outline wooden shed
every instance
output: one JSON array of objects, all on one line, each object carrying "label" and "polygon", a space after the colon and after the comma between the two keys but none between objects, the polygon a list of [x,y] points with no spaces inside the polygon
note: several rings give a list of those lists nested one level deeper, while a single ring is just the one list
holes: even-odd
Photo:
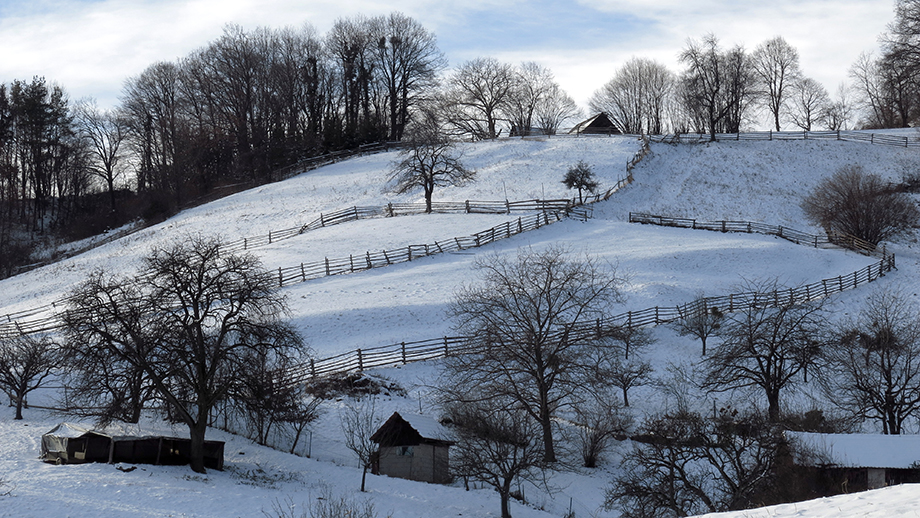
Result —
[{"label": "wooden shed", "polygon": [[372,473],[432,483],[448,483],[451,479],[449,468],[449,448],[454,442],[449,431],[434,419],[425,416],[395,413],[371,436],[371,440],[379,445],[378,454]]},{"label": "wooden shed", "polygon": [[602,112],[576,125],[570,130],[569,134],[621,134],[621,132],[609,118],[605,113]]},{"label": "wooden shed", "polygon": [[[190,463],[190,439],[160,436],[139,436],[116,435],[82,425],[69,423],[61,423],[48,432],[42,435],[41,446],[41,458],[47,462],[62,464],[73,464],[93,462],[113,463],[117,462],[168,465],[182,465]],[[220,441],[204,441],[205,456],[204,463],[207,468],[222,470],[224,443]]]},{"label": "wooden shed", "polygon": [[878,488],[896,484],[920,482],[920,435],[844,434],[834,434],[795,432],[786,431],[785,435],[787,440],[806,454],[799,455],[795,462],[800,467],[812,469],[819,480],[831,481],[839,487],[824,488],[823,494],[859,491]]}]

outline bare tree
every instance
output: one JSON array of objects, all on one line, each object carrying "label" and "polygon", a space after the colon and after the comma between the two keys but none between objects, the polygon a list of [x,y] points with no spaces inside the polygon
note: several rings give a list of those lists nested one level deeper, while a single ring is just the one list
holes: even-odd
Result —
[{"label": "bare tree", "polygon": [[376,411],[376,400],[371,396],[351,401],[345,405],[340,414],[340,423],[344,435],[346,447],[354,453],[362,467],[361,492],[365,491],[366,474],[371,465],[373,458],[377,451],[377,444],[371,440],[371,436],[376,432],[381,423]]},{"label": "bare tree", "polygon": [[584,204],[583,191],[593,194],[599,185],[593,172],[588,164],[584,160],[579,160],[575,165],[569,168],[562,182],[568,189],[577,189],[579,196],[579,204]]},{"label": "bare tree", "polygon": [[667,126],[667,110],[675,91],[676,76],[662,64],[647,58],[632,58],[620,68],[611,80],[593,94],[588,106],[594,111],[606,113],[611,120],[624,134],[662,134]]},{"label": "bare tree", "polygon": [[920,408],[920,330],[917,326],[920,310],[905,294],[891,291],[878,291],[870,295],[855,321],[847,324],[836,336],[832,347],[827,348],[825,356],[828,364],[822,373],[821,379],[831,401],[857,418],[876,420],[881,423],[883,434],[901,434],[906,420],[918,417],[917,413]]},{"label": "bare tree", "polygon": [[516,409],[512,402],[506,406],[494,406],[481,403],[457,403],[448,408],[448,417],[461,439],[452,452],[452,469],[457,476],[480,481],[494,488],[500,494],[502,518],[512,518],[509,506],[513,481],[517,479],[540,483],[544,463],[541,442],[534,438],[539,435],[536,424],[523,412]]},{"label": "bare tree", "polygon": [[477,262],[475,268],[482,272],[481,282],[460,289],[448,311],[462,335],[471,337],[470,345],[475,352],[448,357],[445,375],[449,381],[441,385],[452,387],[455,401],[466,401],[474,396],[514,401],[541,427],[545,461],[556,462],[552,420],[559,410],[576,402],[588,381],[592,367],[586,359],[602,343],[593,323],[607,314],[615,303],[621,301],[620,289],[623,281],[612,268],[603,268],[590,258],[572,259],[564,248],[553,247],[543,251],[521,250],[514,261],[500,257],[491,257]]},{"label": "bare tree", "polygon": [[701,340],[702,346],[702,356],[706,355],[707,341],[709,337],[718,335],[722,325],[725,315],[718,307],[711,306],[704,295],[698,295],[693,302],[679,308],[681,316],[671,324],[680,336],[692,335]]},{"label": "bare tree", "polygon": [[810,221],[825,228],[827,232],[851,235],[875,245],[886,239],[910,231],[920,220],[920,212],[915,203],[907,194],[897,191],[896,187],[884,181],[878,175],[866,173],[860,165],[846,165],[837,170],[833,175],[822,180],[802,202],[802,209]]},{"label": "bare tree", "polygon": [[700,42],[691,39],[680,55],[680,61],[687,66],[680,79],[682,101],[696,124],[710,134],[710,139],[714,141],[718,132],[737,132],[753,98],[754,77],[750,65],[750,61],[742,47],[736,47],[726,52],[721,51],[717,38],[710,33]]},{"label": "bare tree", "polygon": [[286,310],[284,299],[275,289],[274,281],[254,256],[222,252],[219,240],[191,236],[187,242],[154,249],[144,260],[143,267],[135,277],[111,278],[98,274],[79,286],[70,296],[65,321],[72,348],[88,352],[102,348],[121,362],[135,366],[142,371],[174,418],[188,426],[191,440],[190,451],[191,469],[204,473],[204,441],[211,411],[217,402],[230,395],[241,374],[252,368],[249,362],[254,352],[273,351],[277,354],[294,353],[301,348],[301,340],[297,333],[280,320]]},{"label": "bare tree", "polygon": [[442,134],[436,122],[429,118],[412,127],[406,140],[407,144],[400,152],[401,160],[395,164],[389,180],[395,183],[393,190],[398,193],[405,193],[420,187],[424,190],[426,212],[432,212],[432,197],[435,188],[460,184],[475,177],[475,171],[465,168],[460,159],[452,141]]},{"label": "bare tree", "polygon": [[11,401],[15,402],[16,412],[14,420],[23,420],[22,410],[28,394],[33,391],[41,388],[56,368],[60,367],[60,350],[58,345],[48,336],[19,335],[11,338],[0,339],[0,388],[9,395]]},{"label": "bare tree", "polygon": [[622,411],[613,394],[600,390],[593,397],[575,407],[576,420],[574,426],[575,442],[579,446],[584,467],[591,468],[595,467],[612,440],[618,435],[625,434],[632,423],[631,418]]},{"label": "bare tree", "polygon": [[742,509],[760,505],[776,484],[775,469],[781,434],[760,415],[723,409],[719,415],[708,418],[687,410],[649,418],[642,426],[638,436],[648,438],[643,441],[633,440],[634,449],[626,455],[620,474],[606,494],[605,506],[609,509],[618,508],[624,518],[683,516]]},{"label": "bare tree", "polygon": [[415,20],[399,12],[394,12],[387,16],[371,19],[372,34],[376,41],[376,55],[379,66],[378,72],[384,84],[387,97],[388,116],[390,124],[389,139],[400,140],[411,116],[411,110],[420,100],[425,91],[435,86],[437,73],[446,66],[446,61],[442,52],[438,49],[435,35],[428,31]]},{"label": "bare tree", "polygon": [[811,78],[802,78],[793,85],[791,94],[789,116],[793,123],[800,128],[807,131],[811,131],[814,125],[823,120],[829,109],[830,99],[823,85]]},{"label": "bare tree", "polygon": [[499,123],[506,118],[506,113],[517,86],[518,76],[513,66],[502,63],[493,58],[479,58],[464,63],[447,78],[443,101],[447,122],[458,134],[468,135],[474,139],[494,139],[500,135]]},{"label": "bare tree", "polygon": [[656,343],[653,336],[647,329],[636,327],[624,326],[607,333],[603,347],[592,363],[595,367],[594,380],[596,386],[611,385],[620,389],[624,407],[630,407],[628,395],[630,389],[648,384],[652,381],[650,375],[653,371],[652,365],[641,356],[642,350]]},{"label": "bare tree", "polygon": [[123,171],[121,164],[124,152],[121,146],[128,134],[128,128],[127,121],[114,111],[103,111],[98,108],[94,99],[87,99],[78,104],[75,108],[76,121],[80,132],[91,144],[90,148],[93,159],[91,163],[91,170],[93,174],[104,181],[109,192],[111,209],[115,211],[115,182],[122,175]]},{"label": "bare tree", "polygon": [[845,130],[848,129],[853,116],[853,109],[849,93],[849,88],[845,83],[841,83],[838,87],[836,98],[825,107],[825,111],[821,115],[822,123],[829,129],[833,131]]},{"label": "bare tree", "polygon": [[582,114],[581,110],[574,101],[559,85],[554,82],[546,91],[542,101],[537,107],[534,115],[538,126],[543,134],[548,135],[555,135],[562,125],[568,121],[580,117]]},{"label": "bare tree", "polygon": [[748,283],[745,290],[751,298],[750,304],[742,310],[727,317],[721,331],[722,341],[705,361],[708,372],[702,387],[717,391],[724,391],[746,387],[752,387],[762,390],[767,400],[769,417],[774,423],[780,419],[780,395],[783,390],[795,385],[798,374],[806,372],[807,367],[814,362],[821,350],[823,322],[821,305],[813,303],[772,307],[771,299],[774,292],[780,288],[775,282]]},{"label": "bare tree", "polygon": [[759,45],[752,54],[752,65],[760,88],[763,93],[763,101],[771,115],[776,131],[781,131],[782,112],[785,108],[791,89],[798,83],[800,74],[798,52],[781,37],[777,36]]}]

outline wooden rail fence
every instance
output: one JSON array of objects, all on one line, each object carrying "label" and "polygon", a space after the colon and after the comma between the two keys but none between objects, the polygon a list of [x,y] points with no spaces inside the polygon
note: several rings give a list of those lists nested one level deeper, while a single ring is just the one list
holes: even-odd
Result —
[{"label": "wooden rail fence", "polygon": [[[884,249],[856,249],[860,252],[878,258],[879,261],[855,272],[821,280],[807,285],[776,290],[767,293],[745,292],[699,299],[679,306],[667,307],[658,306],[636,311],[629,311],[603,319],[575,323],[574,330],[578,333],[608,336],[616,330],[638,328],[666,324],[715,308],[729,313],[756,308],[783,307],[822,299],[839,292],[855,288],[878,279],[895,268],[895,256]],[[441,358],[451,355],[474,352],[469,337],[455,336],[392,344],[347,352],[328,358],[312,359],[292,377],[297,382],[307,382],[323,377],[347,372]],[[847,241],[839,242],[831,238],[823,238],[788,228],[751,222],[705,222],[684,218],[671,218],[631,212],[629,222],[646,223],[695,229],[766,234],[785,238],[795,243],[810,246],[843,246],[850,248]]]},{"label": "wooden rail fence", "polygon": [[[858,131],[794,131],[776,132],[772,131],[735,133],[719,133],[715,135],[717,142],[732,141],[770,141],[793,140],[831,140],[861,142],[899,147],[920,147],[920,138],[879,133],[869,133]],[[652,142],[677,144],[678,143],[703,143],[711,141],[710,134],[688,133],[682,134],[652,135],[648,137]]]}]

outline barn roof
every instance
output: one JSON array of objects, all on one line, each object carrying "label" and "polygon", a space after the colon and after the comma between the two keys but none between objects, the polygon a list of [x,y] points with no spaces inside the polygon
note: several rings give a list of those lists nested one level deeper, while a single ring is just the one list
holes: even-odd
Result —
[{"label": "barn roof", "polygon": [[433,442],[449,444],[454,442],[455,438],[447,429],[434,419],[426,416],[411,414],[402,414],[396,412],[371,436],[371,440],[382,445],[396,445],[391,443],[410,444],[420,442]]},{"label": "barn roof", "polygon": [[829,464],[840,467],[905,469],[915,467],[920,461],[920,435],[845,434],[826,434],[786,431],[785,436],[791,441],[803,446],[817,456],[810,464],[814,465],[825,465]]},{"label": "barn roof", "polygon": [[569,133],[589,133],[593,132],[608,133],[619,133],[618,129],[604,112],[601,112],[582,122],[574,126]]}]

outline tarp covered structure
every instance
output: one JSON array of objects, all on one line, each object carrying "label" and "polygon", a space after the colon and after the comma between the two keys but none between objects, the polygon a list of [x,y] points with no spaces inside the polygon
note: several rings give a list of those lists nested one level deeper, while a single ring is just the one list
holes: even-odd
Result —
[{"label": "tarp covered structure", "polygon": [[[190,439],[159,436],[133,436],[109,434],[102,430],[96,430],[82,424],[61,423],[42,436],[41,447],[41,458],[46,461],[61,464],[69,464],[91,462],[160,464],[165,465],[181,465],[188,464],[190,460]],[[205,441],[205,467],[222,470],[224,443],[220,441]]]}]

